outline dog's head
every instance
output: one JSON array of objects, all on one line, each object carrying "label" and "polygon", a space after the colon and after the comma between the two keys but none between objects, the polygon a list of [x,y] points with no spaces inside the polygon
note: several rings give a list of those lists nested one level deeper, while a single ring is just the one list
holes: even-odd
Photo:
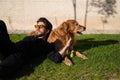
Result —
[{"label": "dog's head", "polygon": [[82,34],[80,33],[86,30],[86,27],[85,27],[81,25],[75,20],[68,20],[64,22],[60,25],[61,30],[67,33],[76,33],[74,34],[78,33],[76,34]]}]

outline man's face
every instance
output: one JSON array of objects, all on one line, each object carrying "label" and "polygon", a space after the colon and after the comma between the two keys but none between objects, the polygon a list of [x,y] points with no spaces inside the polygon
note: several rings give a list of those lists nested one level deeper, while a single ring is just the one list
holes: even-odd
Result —
[{"label": "man's face", "polygon": [[45,27],[46,25],[42,22],[38,22],[36,26],[35,24],[35,32],[37,36],[41,37],[46,36],[47,32],[48,34],[48,29],[47,31]]}]

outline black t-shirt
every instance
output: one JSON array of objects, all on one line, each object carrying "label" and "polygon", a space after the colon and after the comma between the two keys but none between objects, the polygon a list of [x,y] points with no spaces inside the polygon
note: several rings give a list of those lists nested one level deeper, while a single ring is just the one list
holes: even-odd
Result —
[{"label": "black t-shirt", "polygon": [[53,44],[48,43],[48,42],[33,36],[28,36],[26,37],[22,40],[18,42],[15,44],[16,48],[16,52],[20,52],[22,56],[23,59],[27,60],[40,56],[38,57],[42,57],[40,58],[47,56],[50,52],[55,51],[55,48]]}]

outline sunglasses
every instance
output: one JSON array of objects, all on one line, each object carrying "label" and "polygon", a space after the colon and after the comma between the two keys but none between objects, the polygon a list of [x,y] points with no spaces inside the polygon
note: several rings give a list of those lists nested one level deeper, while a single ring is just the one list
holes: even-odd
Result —
[{"label": "sunglasses", "polygon": [[43,25],[34,25],[35,28],[40,28],[45,29],[45,26]]}]

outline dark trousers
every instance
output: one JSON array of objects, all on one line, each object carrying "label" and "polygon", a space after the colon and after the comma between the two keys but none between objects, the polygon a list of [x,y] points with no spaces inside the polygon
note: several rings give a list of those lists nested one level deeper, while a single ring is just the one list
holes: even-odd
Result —
[{"label": "dark trousers", "polygon": [[16,53],[15,50],[14,43],[10,40],[9,35],[7,31],[6,25],[4,21],[0,20],[0,54],[2,57],[2,62],[0,64],[0,79],[2,77],[6,77],[6,76],[11,74],[12,73],[16,72],[17,69],[21,66],[22,62],[21,58],[21,54],[18,53],[20,52]]},{"label": "dark trousers", "polygon": [[7,31],[6,25],[1,19],[0,21],[0,53],[3,59],[10,55],[12,52],[13,50],[14,52],[14,48],[12,47],[14,47],[14,43],[10,40],[9,35]]}]

